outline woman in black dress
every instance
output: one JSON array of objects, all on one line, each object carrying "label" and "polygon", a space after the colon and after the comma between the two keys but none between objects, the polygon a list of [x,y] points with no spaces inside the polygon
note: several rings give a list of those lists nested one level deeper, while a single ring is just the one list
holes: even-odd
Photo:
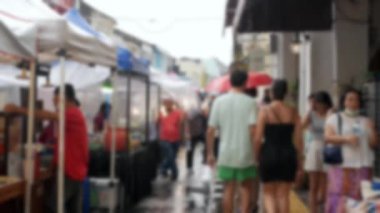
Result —
[{"label": "woman in black dress", "polygon": [[302,163],[296,154],[302,154],[302,142],[300,118],[295,108],[289,106],[284,102],[287,92],[287,83],[283,80],[276,80],[272,87],[272,103],[260,109],[257,127],[257,131],[255,135],[255,149],[259,164],[260,177],[264,187],[264,205],[267,213],[286,213],[290,212],[289,197],[292,183],[296,181],[296,176],[302,174]]}]

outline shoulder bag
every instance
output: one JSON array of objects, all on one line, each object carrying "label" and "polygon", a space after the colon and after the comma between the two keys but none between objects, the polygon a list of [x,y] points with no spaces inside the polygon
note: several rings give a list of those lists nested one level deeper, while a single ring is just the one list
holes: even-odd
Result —
[{"label": "shoulder bag", "polygon": [[[324,147],[323,154],[324,161],[326,164],[333,165],[338,165],[342,163],[343,162],[343,158],[342,149],[341,145],[336,145],[328,144]],[[337,113],[338,127],[338,132],[336,132],[340,135],[342,135],[342,118],[340,113]]]}]

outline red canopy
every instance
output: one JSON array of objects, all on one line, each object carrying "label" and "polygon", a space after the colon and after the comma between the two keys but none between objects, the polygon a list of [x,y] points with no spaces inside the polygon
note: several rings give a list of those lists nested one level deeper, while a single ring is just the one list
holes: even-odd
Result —
[{"label": "red canopy", "polygon": [[[272,83],[272,79],[268,74],[261,72],[249,72],[246,87],[246,89],[250,89],[255,88],[259,86],[264,86],[269,85]],[[223,93],[229,91],[231,88],[230,80],[230,76],[229,75],[225,75],[223,76],[215,79],[206,87],[206,91],[209,92],[216,92]]]}]

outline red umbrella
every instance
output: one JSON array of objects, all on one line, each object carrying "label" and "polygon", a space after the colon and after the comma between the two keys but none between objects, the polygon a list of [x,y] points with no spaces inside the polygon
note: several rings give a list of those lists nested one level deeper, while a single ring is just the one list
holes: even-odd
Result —
[{"label": "red umbrella", "polygon": [[[246,87],[246,89],[250,89],[255,88],[259,86],[264,86],[269,85],[272,83],[272,79],[268,74],[261,72],[249,72]],[[229,75],[225,75],[223,76],[215,79],[206,87],[206,91],[209,92],[216,92],[223,93],[229,91],[231,88],[230,81],[230,77]]]}]

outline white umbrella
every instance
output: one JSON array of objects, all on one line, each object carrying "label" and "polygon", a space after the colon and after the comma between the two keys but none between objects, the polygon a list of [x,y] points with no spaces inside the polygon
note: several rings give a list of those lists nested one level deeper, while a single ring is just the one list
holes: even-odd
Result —
[{"label": "white umbrella", "polygon": [[[111,76],[110,68],[99,65],[90,66],[86,64],[80,63],[73,61],[66,61],[65,66],[65,82],[73,85],[75,89],[79,90],[91,87],[92,86],[97,85],[103,82]],[[22,73],[21,69],[9,64],[0,64],[0,86],[10,86],[25,87],[29,87],[29,81],[25,79],[16,78]],[[50,84],[55,87],[60,85],[60,64],[56,62],[52,67],[50,71]],[[40,88],[46,86],[46,77],[38,77],[37,82],[37,86]]]}]

